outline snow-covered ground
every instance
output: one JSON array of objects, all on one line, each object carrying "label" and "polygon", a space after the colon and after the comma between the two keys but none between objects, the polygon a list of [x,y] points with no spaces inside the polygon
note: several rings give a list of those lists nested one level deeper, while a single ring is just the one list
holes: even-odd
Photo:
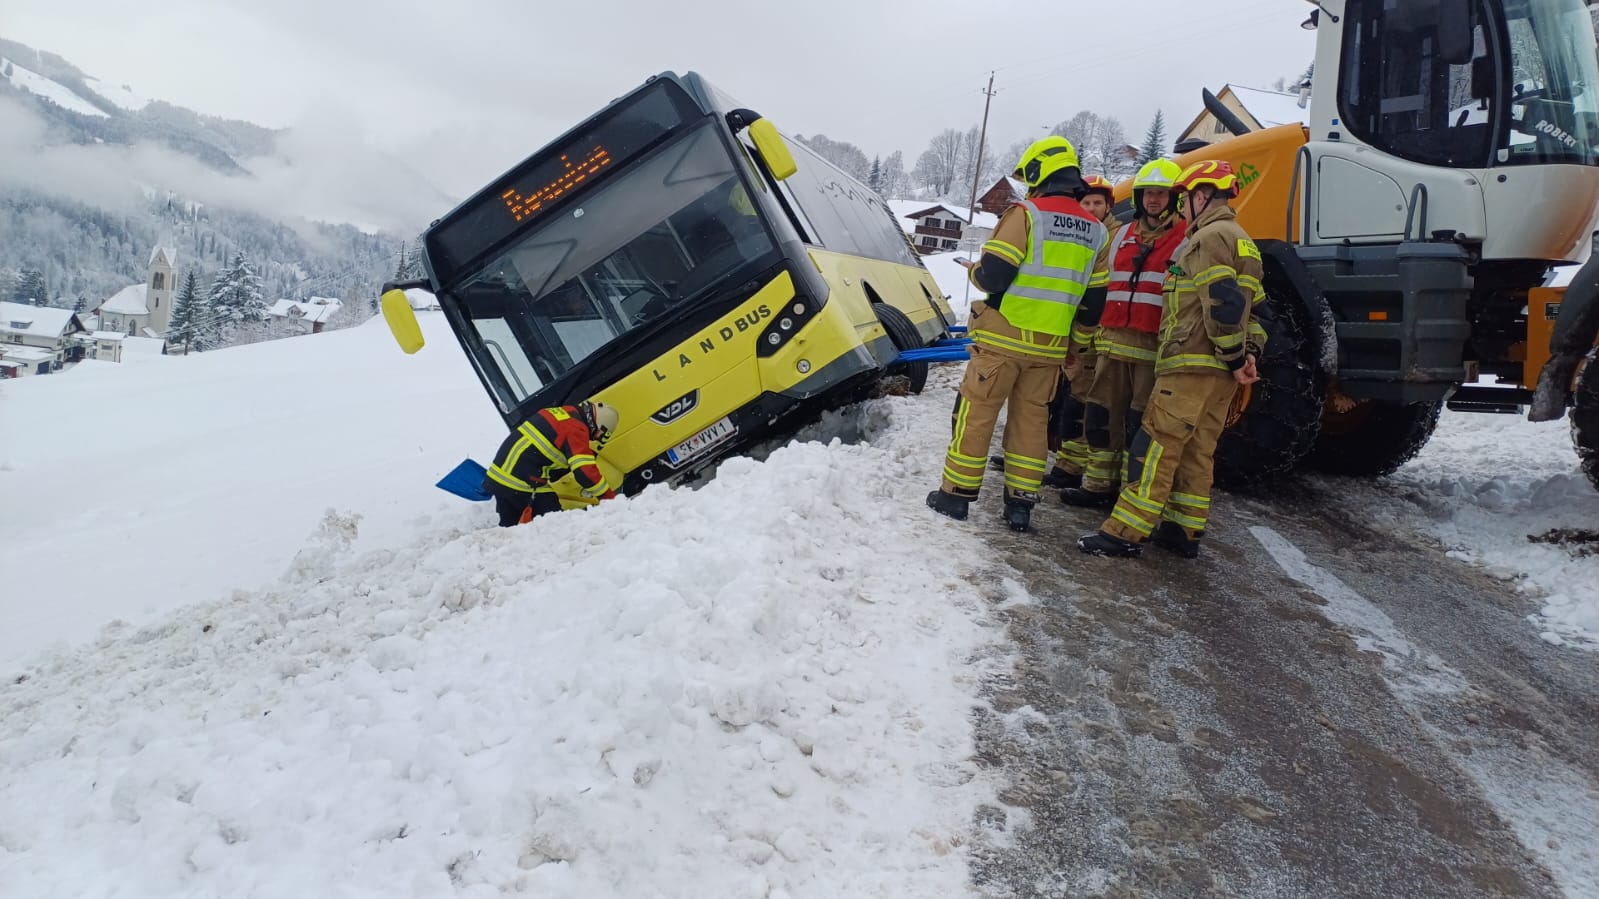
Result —
[{"label": "snow-covered ground", "polygon": [[7,78],[13,86],[40,96],[69,111],[93,117],[108,117],[107,114],[68,88],[17,63],[4,57],[0,57],[0,72],[4,72],[8,65],[11,70]]},{"label": "snow-covered ground", "polygon": [[0,676],[0,894],[22,896],[501,896],[948,896],[963,893],[974,808],[996,790],[974,762],[969,712],[988,666],[1001,663],[983,604],[968,584],[982,547],[974,530],[927,515],[920,498],[937,480],[948,403],[889,397],[834,417],[763,460],[731,459],[699,489],[663,489],[502,531],[486,507],[451,498],[431,483],[463,456],[491,452],[502,428],[438,315],[422,315],[431,345],[414,358],[400,354],[380,324],[191,356],[102,365],[0,385],[0,489],[11,512],[0,525],[0,611],[7,623]]},{"label": "snow-covered ground", "polygon": [[1515,589],[1532,595],[1529,619],[1547,642],[1599,649],[1599,543],[1560,544],[1535,541],[1559,529],[1599,532],[1599,495],[1578,468],[1568,422],[1531,423],[1519,416],[1445,412],[1433,438],[1418,456],[1393,476],[1395,484],[1415,488],[1414,496],[1429,513],[1425,524],[1456,556],[1510,579]]},{"label": "snow-covered ground", "polygon": [[91,90],[121,108],[130,111],[137,111],[142,109],[150,103],[148,99],[136,94],[126,85],[115,85],[92,78],[86,78],[85,83]]}]

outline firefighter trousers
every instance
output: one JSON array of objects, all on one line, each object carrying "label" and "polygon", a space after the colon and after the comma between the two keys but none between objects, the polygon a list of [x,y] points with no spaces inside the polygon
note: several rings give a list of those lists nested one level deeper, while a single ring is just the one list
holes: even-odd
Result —
[{"label": "firefighter trousers", "polygon": [[1006,498],[1035,503],[1046,466],[1049,407],[1058,387],[1060,360],[999,353],[990,348],[973,346],[961,386],[954,414],[954,431],[945,459],[941,489],[946,493],[970,499],[978,496],[987,462],[988,451],[1001,408],[1009,404],[1003,437],[1005,492]]},{"label": "firefighter trousers", "polygon": [[1125,450],[1138,432],[1156,380],[1153,361],[1145,362],[1110,356],[1101,356],[1097,363],[1085,410],[1085,437],[1089,450],[1089,457],[1084,476],[1083,489],[1101,493],[1113,492],[1125,476]]},{"label": "firefighter trousers", "polygon": [[533,493],[517,491],[486,478],[483,486],[494,498],[500,527],[510,527],[530,521],[534,516],[562,510],[560,499],[554,488],[547,484],[536,484]]},{"label": "firefighter trousers", "polygon": [[1089,462],[1090,452],[1084,430],[1087,393],[1093,377],[1093,369],[1082,369],[1073,379],[1063,377],[1057,388],[1057,395],[1051,406],[1051,442],[1056,448],[1055,467],[1072,475],[1083,475]]},{"label": "firefighter trousers", "polygon": [[1200,538],[1206,529],[1211,500],[1214,455],[1237,385],[1229,372],[1203,370],[1182,370],[1161,375],[1156,381],[1143,424],[1128,450],[1127,479],[1114,508],[1102,531],[1126,541],[1140,542],[1149,536],[1162,519],[1180,526],[1191,540]]}]

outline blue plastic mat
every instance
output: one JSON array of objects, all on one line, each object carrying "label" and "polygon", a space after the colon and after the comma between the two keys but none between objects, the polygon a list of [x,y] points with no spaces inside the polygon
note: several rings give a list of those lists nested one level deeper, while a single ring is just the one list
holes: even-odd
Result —
[{"label": "blue plastic mat", "polygon": [[483,466],[468,458],[460,463],[440,480],[436,486],[455,495],[474,502],[488,501],[493,496],[483,489],[483,482],[486,472]]},{"label": "blue plastic mat", "polygon": [[957,345],[935,346],[903,351],[897,356],[896,361],[901,362],[946,362],[967,361],[969,357],[965,344]]}]

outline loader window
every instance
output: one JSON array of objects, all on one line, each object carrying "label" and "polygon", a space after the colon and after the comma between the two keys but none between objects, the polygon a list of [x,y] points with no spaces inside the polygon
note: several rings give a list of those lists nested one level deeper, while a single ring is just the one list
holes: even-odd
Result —
[{"label": "loader window", "polygon": [[1511,78],[1507,130],[1497,149],[1500,164],[1599,163],[1599,71],[1590,16],[1582,0],[1506,0],[1505,9]]},{"label": "loader window", "polygon": [[1424,164],[1454,167],[1485,167],[1492,155],[1494,111],[1500,97],[1494,86],[1492,49],[1483,23],[1491,20],[1479,5],[1473,30],[1475,59],[1468,65],[1448,65],[1439,56],[1437,28],[1438,4],[1379,0],[1350,0],[1347,6],[1339,92],[1340,113],[1351,135],[1381,150]]}]

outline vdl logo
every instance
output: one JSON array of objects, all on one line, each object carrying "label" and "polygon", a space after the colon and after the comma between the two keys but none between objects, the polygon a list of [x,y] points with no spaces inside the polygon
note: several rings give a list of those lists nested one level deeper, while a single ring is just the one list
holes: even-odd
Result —
[{"label": "vdl logo", "polygon": [[652,415],[651,419],[660,425],[666,425],[682,417],[697,408],[698,402],[698,389],[674,401]]}]

